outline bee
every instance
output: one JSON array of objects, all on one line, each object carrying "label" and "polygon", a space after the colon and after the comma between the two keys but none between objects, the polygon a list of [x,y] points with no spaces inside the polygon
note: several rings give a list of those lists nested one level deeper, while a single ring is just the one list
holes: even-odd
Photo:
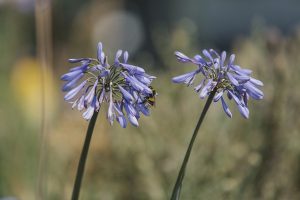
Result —
[{"label": "bee", "polygon": [[156,90],[151,86],[148,87],[152,90],[152,94],[146,95],[144,100],[143,103],[146,103],[151,106],[155,106],[155,103],[157,102],[155,102],[157,94]]}]

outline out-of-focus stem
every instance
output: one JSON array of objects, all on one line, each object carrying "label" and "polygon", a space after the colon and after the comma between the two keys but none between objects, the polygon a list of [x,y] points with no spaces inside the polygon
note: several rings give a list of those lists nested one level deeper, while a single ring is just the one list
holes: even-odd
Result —
[{"label": "out-of-focus stem", "polygon": [[47,162],[47,150],[48,142],[47,125],[48,121],[46,113],[47,97],[46,95],[48,94],[46,84],[46,76],[50,76],[53,74],[46,72],[51,72],[52,60],[52,46],[51,13],[51,0],[35,0],[35,17],[36,29],[37,55],[41,68],[41,92],[40,90],[41,98],[41,131],[39,137],[39,154],[37,178],[36,190],[36,194],[35,196],[36,200],[46,200],[46,192]]}]

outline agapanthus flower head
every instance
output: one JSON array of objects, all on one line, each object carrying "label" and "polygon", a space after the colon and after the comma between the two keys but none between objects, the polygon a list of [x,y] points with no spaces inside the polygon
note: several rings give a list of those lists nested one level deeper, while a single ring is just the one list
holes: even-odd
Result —
[{"label": "agapanthus flower head", "polygon": [[72,104],[72,108],[76,108],[80,111],[84,111],[82,117],[87,120],[90,120],[94,112],[98,112],[103,103],[107,103],[108,107],[107,118],[111,125],[112,125],[115,119],[124,129],[127,125],[127,119],[133,126],[138,126],[138,120],[140,117],[140,113],[146,115],[150,114],[149,108],[151,105],[147,102],[148,98],[153,96],[153,90],[151,84],[156,77],[147,74],[143,68],[129,64],[127,62],[129,56],[127,51],[117,50],[113,64],[108,64],[108,59],[103,50],[102,43],[98,43],[97,59],[89,58],[69,59],[69,63],[79,63],[79,65],[70,69],[69,72],[61,76],[61,80],[66,81],[62,88],[62,91],[67,92],[64,99]]},{"label": "agapanthus flower head", "polygon": [[250,76],[252,71],[248,69],[244,69],[239,66],[234,64],[235,56],[234,54],[230,55],[228,60],[226,63],[226,52],[224,51],[219,55],[215,50],[212,49],[208,50],[202,50],[203,56],[199,55],[195,55],[192,59],[180,52],[175,52],[175,55],[179,62],[184,63],[190,63],[198,67],[194,71],[175,77],[171,80],[175,83],[183,83],[189,86],[193,85],[197,74],[203,75],[203,79],[193,87],[198,94],[200,98],[203,99],[214,91],[215,91],[214,102],[221,101],[225,113],[231,118],[232,114],[224,99],[224,95],[225,93],[229,100],[233,99],[237,106],[241,115],[245,118],[249,118],[248,100],[250,98],[257,100],[263,99],[264,93],[258,88],[264,85],[262,82]]}]

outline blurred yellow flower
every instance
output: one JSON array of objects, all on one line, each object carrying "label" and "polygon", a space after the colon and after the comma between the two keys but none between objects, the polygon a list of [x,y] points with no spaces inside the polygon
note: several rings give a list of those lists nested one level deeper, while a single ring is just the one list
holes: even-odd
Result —
[{"label": "blurred yellow flower", "polygon": [[[48,69],[46,69],[45,75],[44,85],[43,89],[42,74],[42,69],[38,62],[36,58],[25,57],[18,60],[13,68],[11,75],[11,85],[14,96],[22,112],[28,123],[33,126],[39,126],[41,115],[42,117],[42,101],[44,98],[45,111],[47,120],[51,120],[53,117],[57,108],[57,94],[53,88],[57,88],[53,80],[52,72]],[[45,95],[43,99],[43,95]]]}]

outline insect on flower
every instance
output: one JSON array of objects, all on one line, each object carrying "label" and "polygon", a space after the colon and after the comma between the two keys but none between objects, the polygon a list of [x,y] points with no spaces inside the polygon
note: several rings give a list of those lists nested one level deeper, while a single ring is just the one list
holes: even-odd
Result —
[{"label": "insect on flower", "polygon": [[[72,108],[76,108],[80,111],[85,110],[83,114],[83,119],[90,120],[94,112],[98,112],[103,103],[108,103],[108,107],[107,118],[112,126],[115,118],[124,129],[127,124],[127,119],[133,126],[138,126],[138,121],[141,113],[147,116],[150,115],[149,102],[155,102],[151,100],[155,95],[151,83],[156,77],[147,74],[143,68],[129,64],[127,62],[129,56],[127,51],[117,50],[113,64],[108,64],[108,59],[105,55],[102,49],[102,43],[98,43],[97,59],[89,58],[69,59],[69,63],[80,63],[79,65],[70,69],[69,72],[61,76],[61,80],[66,81],[62,88],[63,92],[67,92],[64,99],[72,104]],[[123,61],[119,60],[123,54]]]},{"label": "insect on flower", "polygon": [[146,96],[145,97],[144,103],[146,103],[151,106],[155,106],[156,104],[156,96],[158,95],[155,89],[151,86],[148,87],[152,90],[152,93]]}]

